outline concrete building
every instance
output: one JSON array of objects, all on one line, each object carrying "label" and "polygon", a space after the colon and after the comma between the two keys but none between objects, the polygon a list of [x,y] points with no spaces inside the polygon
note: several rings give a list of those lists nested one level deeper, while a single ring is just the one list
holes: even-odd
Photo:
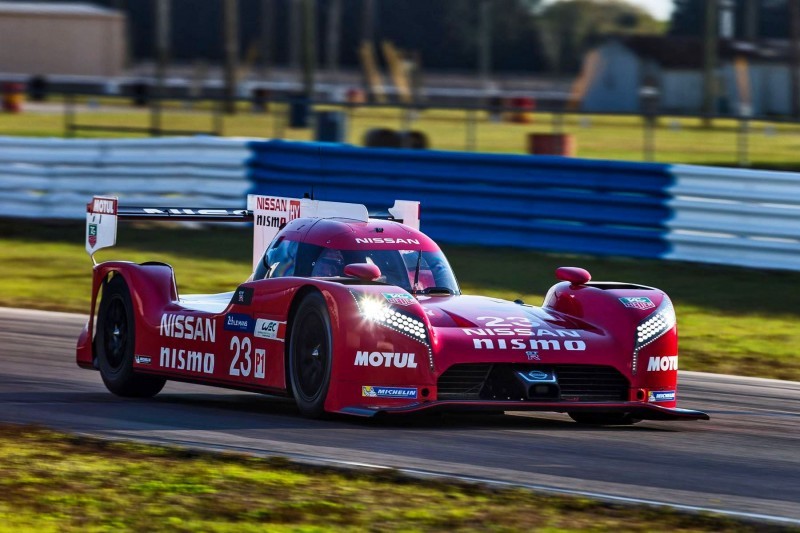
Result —
[{"label": "concrete building", "polygon": [[0,2],[0,74],[55,75],[119,76],[125,67],[126,54],[125,19],[123,14],[116,10],[102,8],[88,4],[68,4],[21,2]]},{"label": "concrete building", "polygon": [[[593,50],[589,56],[592,63],[581,105],[581,109],[588,112],[611,112],[638,113],[642,111],[641,90],[645,85],[658,88],[658,109],[660,113],[701,113],[703,101],[703,43],[701,39],[664,36],[626,36],[611,38]],[[791,112],[791,84],[788,55],[788,43],[776,43],[755,47],[746,43],[731,41],[719,41],[717,79],[718,87],[718,113],[736,115],[743,110],[742,104],[749,104],[754,116],[785,115]],[[746,65],[746,79],[750,94],[749,103],[740,96],[741,80],[737,80],[735,64],[737,60]]]}]

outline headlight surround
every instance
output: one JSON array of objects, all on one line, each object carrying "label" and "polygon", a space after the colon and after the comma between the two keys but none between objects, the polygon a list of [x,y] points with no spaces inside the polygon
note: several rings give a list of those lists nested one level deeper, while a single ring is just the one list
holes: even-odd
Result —
[{"label": "headlight surround", "polygon": [[637,368],[637,360],[638,352],[644,347],[652,343],[670,331],[676,324],[676,317],[673,305],[668,297],[664,296],[663,300],[657,309],[637,326],[635,347],[633,356],[632,367],[633,374],[636,374]]}]

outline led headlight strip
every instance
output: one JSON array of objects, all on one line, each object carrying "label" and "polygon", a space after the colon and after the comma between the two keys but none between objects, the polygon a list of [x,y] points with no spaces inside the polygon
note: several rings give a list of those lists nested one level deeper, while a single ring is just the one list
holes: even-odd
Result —
[{"label": "led headlight strip", "polygon": [[632,373],[635,375],[637,371],[637,364],[638,354],[641,349],[650,344],[671,330],[676,325],[676,317],[673,306],[669,298],[665,296],[662,302],[656,310],[637,326],[635,347],[633,355],[632,368]]},{"label": "led headlight strip", "polygon": [[433,371],[432,354],[427,330],[423,321],[389,305],[378,296],[372,295],[358,294],[351,292],[355,300],[362,318],[388,328],[425,345],[428,356],[430,367]]}]

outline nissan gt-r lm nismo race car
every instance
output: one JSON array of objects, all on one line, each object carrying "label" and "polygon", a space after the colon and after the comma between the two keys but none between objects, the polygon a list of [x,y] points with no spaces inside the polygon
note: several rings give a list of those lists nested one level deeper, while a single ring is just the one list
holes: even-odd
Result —
[{"label": "nissan gt-r lm nismo race car", "polygon": [[86,250],[94,258],[95,251],[115,244],[117,218],[253,222],[253,275],[231,292],[211,295],[180,295],[172,268],[165,263],[109,261],[94,265],[90,318],[77,343],[77,364],[99,372],[108,390],[120,396],[148,397],[157,394],[168,379],[293,397],[302,413],[313,418],[327,412],[366,416],[442,410],[551,411],[567,413],[578,422],[594,424],[629,424],[639,420],[707,419],[705,412],[676,408],[678,351],[675,312],[668,296],[658,289],[628,283],[592,282],[587,271],[569,266],[556,269],[559,282],[550,289],[541,307],[487,297],[462,295],[447,259],[434,241],[419,231],[419,203],[398,200],[385,214],[371,217],[363,205],[249,195],[247,210],[120,207],[116,198],[96,197],[87,206]]}]

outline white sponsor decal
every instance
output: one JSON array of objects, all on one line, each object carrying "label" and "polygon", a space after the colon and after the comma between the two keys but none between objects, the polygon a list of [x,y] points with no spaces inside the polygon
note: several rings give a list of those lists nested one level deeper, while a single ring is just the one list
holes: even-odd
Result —
[{"label": "white sponsor decal", "polygon": [[135,361],[137,364],[150,365],[151,363],[151,358],[147,356],[136,355],[135,357]]},{"label": "white sponsor decal", "polygon": [[416,368],[415,353],[378,352],[358,351],[354,363],[355,366],[361,366],[405,368]]},{"label": "white sponsor decal", "polygon": [[649,391],[648,402],[674,401],[676,397],[675,391]]},{"label": "white sponsor decal", "polygon": [[204,342],[215,342],[215,327],[216,325],[212,319],[187,315],[165,314],[161,317],[160,331],[160,335],[169,337],[203,341]]},{"label": "white sponsor decal", "polygon": [[462,328],[462,331],[468,336],[515,336],[538,337],[567,337],[578,338],[582,335],[579,330],[563,329],[556,330],[525,328],[516,328],[503,327],[499,328]]},{"label": "white sponsor decal", "polygon": [[262,319],[258,318],[256,321],[254,335],[259,338],[270,339],[277,339],[280,322],[272,320]]},{"label": "white sponsor decal", "polygon": [[261,379],[265,378],[265,372],[266,358],[265,349],[260,349],[256,348],[255,351],[254,378]]},{"label": "white sponsor decal", "polygon": [[[521,325],[526,319],[519,317],[512,317],[506,320],[519,320],[519,323],[503,324],[500,319],[492,317],[478,317],[479,320],[493,319],[486,322],[492,325],[500,325],[504,327],[462,328],[463,332],[468,336],[473,337],[473,345],[474,349],[500,349],[525,350],[529,360],[538,358],[537,350],[555,350],[584,351],[587,343],[581,340],[560,340],[566,338],[580,338],[581,334],[579,330],[563,329],[554,330],[530,327],[511,327],[511,325]],[[504,339],[510,336],[522,336],[527,338]],[[486,337],[501,337],[496,339]]]},{"label": "white sponsor decal", "polygon": [[377,237],[373,238],[356,238],[355,241],[358,244],[414,244],[419,245],[420,241],[416,239],[390,238],[392,237]]},{"label": "white sponsor decal", "polygon": [[650,357],[647,370],[650,371],[663,371],[678,370],[678,356],[663,356],[657,357]]},{"label": "white sponsor decal", "polygon": [[117,212],[117,202],[115,199],[107,198],[94,198],[91,210],[92,210],[92,213],[99,214],[108,214],[115,215]]},{"label": "white sponsor decal", "polygon": [[214,354],[182,349],[162,347],[160,351],[159,363],[161,367],[200,373],[213,374],[214,370]]},{"label": "white sponsor decal", "polygon": [[[555,339],[500,339],[474,338],[473,343],[474,349],[526,350],[526,354],[529,360],[539,358],[538,350],[561,350],[562,348],[569,351],[584,351],[586,348],[586,343],[581,340],[566,340],[562,341]],[[534,351],[534,355],[529,354],[530,351]]]},{"label": "white sponsor decal", "polygon": [[154,208],[142,208],[143,212],[147,214],[162,215],[166,214],[179,215],[211,215],[218,216],[233,215],[240,216],[246,214],[246,210],[211,209],[199,209],[177,208],[164,209]]}]

